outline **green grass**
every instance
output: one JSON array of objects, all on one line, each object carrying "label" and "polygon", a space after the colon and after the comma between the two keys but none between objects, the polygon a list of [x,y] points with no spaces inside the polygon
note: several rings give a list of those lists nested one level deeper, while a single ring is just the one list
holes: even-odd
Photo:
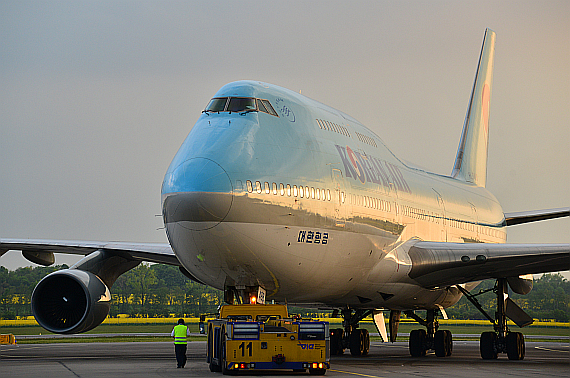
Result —
[{"label": "green grass", "polygon": [[[172,324],[142,324],[138,325],[134,324],[118,325],[113,325],[103,324],[90,331],[85,334],[132,333],[170,333],[175,325],[174,321]],[[54,334],[39,326],[11,326],[9,327],[4,327],[0,328],[0,333],[11,333],[15,335],[23,335]],[[195,333],[199,332],[198,328],[198,324],[189,324],[190,332]]]},{"label": "green grass", "polygon": [[[100,343],[123,342],[174,342],[171,337],[121,337],[84,338],[57,338],[51,339],[29,340],[20,340],[16,339],[18,344],[41,344],[64,343]],[[206,337],[187,337],[188,342],[197,341],[206,341]]]}]

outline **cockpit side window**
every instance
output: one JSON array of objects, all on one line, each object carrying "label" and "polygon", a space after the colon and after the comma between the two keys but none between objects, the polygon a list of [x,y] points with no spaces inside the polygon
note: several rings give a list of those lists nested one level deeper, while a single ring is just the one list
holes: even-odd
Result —
[{"label": "cockpit side window", "polygon": [[276,113],[271,104],[268,100],[260,100],[263,104],[267,110],[268,113],[274,116],[276,116],[278,117],[277,113]]},{"label": "cockpit side window", "polygon": [[266,108],[263,104],[261,100],[262,99],[256,99],[257,109],[260,111],[267,113],[269,113]]}]

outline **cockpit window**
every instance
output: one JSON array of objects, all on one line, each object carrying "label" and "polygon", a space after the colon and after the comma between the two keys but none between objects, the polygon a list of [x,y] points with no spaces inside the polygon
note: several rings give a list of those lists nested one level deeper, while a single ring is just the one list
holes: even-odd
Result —
[{"label": "cockpit window", "polygon": [[228,98],[227,97],[225,98],[213,98],[210,102],[206,108],[206,112],[207,111],[217,112],[224,111]]},{"label": "cockpit window", "polygon": [[231,112],[240,112],[250,110],[256,110],[256,106],[255,99],[251,98],[244,98],[230,97],[228,106],[227,110]]},{"label": "cockpit window", "polygon": [[209,103],[204,112],[237,112],[241,113],[245,112],[258,111],[263,112],[278,117],[277,114],[268,100],[243,97],[223,97],[221,98],[213,98]]}]

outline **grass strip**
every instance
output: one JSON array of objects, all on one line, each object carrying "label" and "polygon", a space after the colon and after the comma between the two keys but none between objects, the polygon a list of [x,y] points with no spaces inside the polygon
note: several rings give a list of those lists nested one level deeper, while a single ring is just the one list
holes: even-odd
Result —
[{"label": "grass strip", "polygon": [[[116,336],[118,337],[102,337],[80,338],[61,338],[39,339],[25,339],[19,340],[16,338],[18,345],[27,344],[43,344],[66,343],[103,343],[126,342],[168,342],[172,343],[173,339],[170,337],[148,337],[144,336],[130,337]],[[205,337],[187,337],[188,342],[197,341],[206,341]]]}]

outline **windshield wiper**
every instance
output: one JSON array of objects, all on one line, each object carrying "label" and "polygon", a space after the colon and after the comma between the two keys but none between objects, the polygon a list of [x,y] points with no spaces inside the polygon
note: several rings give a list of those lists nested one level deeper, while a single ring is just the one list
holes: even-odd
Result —
[{"label": "windshield wiper", "polygon": [[258,110],[256,109],[248,109],[244,111],[239,113],[239,114],[243,116],[244,115],[250,112],[258,112]]}]

